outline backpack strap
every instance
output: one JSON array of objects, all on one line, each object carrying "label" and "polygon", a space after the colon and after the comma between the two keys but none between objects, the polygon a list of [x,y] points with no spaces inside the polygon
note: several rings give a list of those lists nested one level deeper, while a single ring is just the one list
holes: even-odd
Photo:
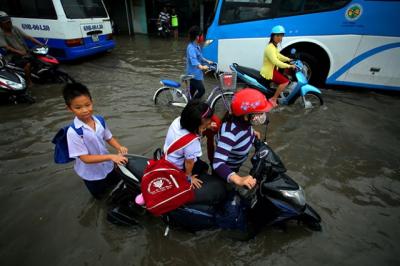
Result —
[{"label": "backpack strap", "polygon": [[179,150],[184,148],[194,141],[194,140],[198,139],[198,136],[196,134],[192,133],[189,133],[176,140],[168,147],[166,151],[165,156]]},{"label": "backpack strap", "polygon": [[104,129],[106,128],[106,126],[105,121],[103,117],[99,115],[94,115],[94,117],[96,117],[100,122]]},{"label": "backpack strap", "polygon": [[74,123],[73,123],[68,127],[71,127],[82,139],[83,137],[83,131],[82,127],[78,128],[75,127]]},{"label": "backpack strap", "polygon": [[[68,126],[72,128],[73,128],[76,133],[83,138],[83,131],[82,127],[78,128],[75,127],[74,122],[73,122]],[[105,121],[103,117],[99,115],[94,115],[94,117],[96,117],[99,121],[105,130],[106,126]]]}]

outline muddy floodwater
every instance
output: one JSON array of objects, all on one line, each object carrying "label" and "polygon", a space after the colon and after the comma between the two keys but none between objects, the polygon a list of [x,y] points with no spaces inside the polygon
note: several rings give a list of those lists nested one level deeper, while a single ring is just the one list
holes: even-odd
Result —
[{"label": "muddy floodwater", "polygon": [[[72,164],[59,165],[53,164],[53,146],[50,141],[58,129],[71,121],[73,115],[66,111],[61,94],[62,84],[34,85],[32,92],[38,102],[32,105],[0,105],[0,265],[255,265],[400,265],[400,95],[379,93],[353,88],[323,89],[325,104],[322,108],[306,111],[295,106],[279,109],[270,115],[271,122],[268,131],[268,141],[284,162],[289,174],[304,188],[307,200],[322,217],[322,232],[312,232],[293,223],[285,230],[268,226],[252,240],[245,242],[233,241],[218,230],[204,231],[194,234],[172,229],[168,236],[164,238],[165,225],[158,219],[148,216],[140,218],[141,226],[126,228],[111,224],[106,220],[107,202],[93,200],[80,179],[73,171]],[[110,53],[61,67],[75,78],[89,87],[94,98],[95,112],[104,115],[115,137],[133,153],[150,156],[154,149],[162,145],[168,127],[176,115],[159,110],[153,105],[152,96],[161,78],[177,79],[184,69],[185,40],[176,41],[139,36],[131,39],[123,37],[117,39],[118,47]],[[205,82],[208,91],[217,83],[209,77]],[[248,163],[241,171],[248,171]]]}]

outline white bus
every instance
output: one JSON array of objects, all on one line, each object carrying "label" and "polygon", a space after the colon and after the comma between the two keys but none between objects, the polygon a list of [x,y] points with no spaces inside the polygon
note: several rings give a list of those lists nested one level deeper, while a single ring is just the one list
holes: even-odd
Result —
[{"label": "white bus", "polygon": [[115,46],[115,41],[113,40],[111,22],[102,0],[0,0],[0,10],[7,12],[12,19],[13,25],[18,27],[28,34],[42,41],[46,39],[50,49],[49,53],[61,60],[71,60],[105,51],[112,50]]},{"label": "white bus", "polygon": [[227,69],[229,65],[234,62],[244,66],[260,69],[262,65],[263,52],[269,38],[271,28],[276,25],[284,25],[286,32],[281,48],[283,53],[289,55],[291,48],[295,48],[300,54],[301,58],[310,68],[311,82],[318,85],[324,83],[328,84],[347,85],[389,90],[400,90],[400,29],[399,24],[400,0],[382,1],[366,0],[218,0],[215,9],[215,13],[207,32],[205,46],[203,52],[205,57],[218,62],[220,67]]}]

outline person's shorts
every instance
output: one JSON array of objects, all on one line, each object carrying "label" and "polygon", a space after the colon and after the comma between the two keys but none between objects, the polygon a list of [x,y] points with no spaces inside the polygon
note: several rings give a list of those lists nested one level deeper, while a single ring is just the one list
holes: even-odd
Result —
[{"label": "person's shorts", "polygon": [[29,58],[20,56],[19,55],[15,55],[11,58],[11,62],[17,66],[17,67],[24,68],[26,64],[30,63],[30,62]]},{"label": "person's shorts", "polygon": [[273,75],[272,80],[273,82],[279,85],[282,84],[287,83],[289,82],[288,78],[287,78],[282,74],[275,69],[273,71]]}]

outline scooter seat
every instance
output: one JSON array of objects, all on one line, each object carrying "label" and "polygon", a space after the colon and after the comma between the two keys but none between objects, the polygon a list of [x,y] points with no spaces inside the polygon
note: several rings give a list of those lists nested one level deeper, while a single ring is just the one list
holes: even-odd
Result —
[{"label": "scooter seat", "polygon": [[128,158],[128,162],[125,166],[140,182],[141,180],[144,170],[146,168],[148,160],[150,160],[148,158],[137,155],[127,155],[126,157]]},{"label": "scooter seat", "polygon": [[178,88],[182,85],[180,83],[172,80],[168,80],[167,79],[159,81],[165,86],[170,87]]},{"label": "scooter seat", "polygon": [[252,68],[241,66],[235,63],[234,62],[234,67],[240,72],[258,80],[258,79],[263,78],[260,74],[259,71]]},{"label": "scooter seat", "polygon": [[236,63],[233,64],[233,65],[235,69],[239,72],[255,79],[262,85],[265,87],[270,89],[271,87],[271,80],[267,80],[263,77],[261,76],[259,71],[252,68],[241,66]]}]

